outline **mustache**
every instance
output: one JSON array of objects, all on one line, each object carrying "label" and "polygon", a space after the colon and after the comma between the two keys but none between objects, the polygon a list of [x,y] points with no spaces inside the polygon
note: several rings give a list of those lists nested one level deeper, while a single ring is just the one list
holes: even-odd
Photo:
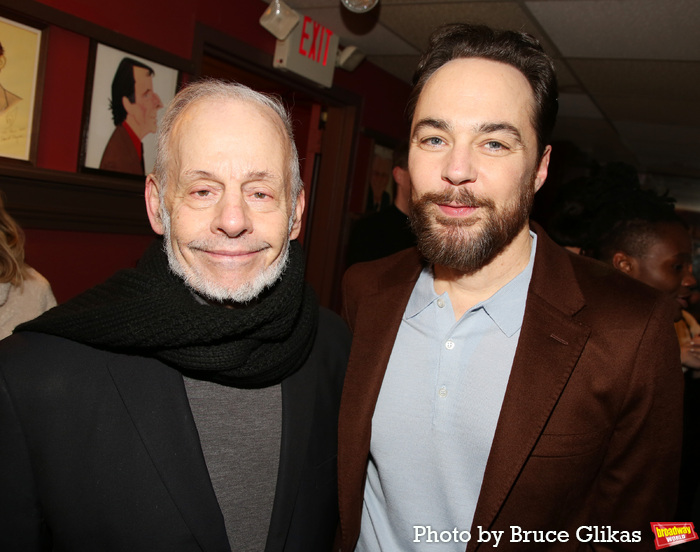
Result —
[{"label": "mustache", "polygon": [[440,192],[428,192],[415,199],[411,197],[409,202],[411,209],[417,205],[438,204],[449,204],[455,206],[477,208],[486,208],[495,209],[495,203],[492,199],[480,197],[466,186],[448,188]]},{"label": "mustache", "polygon": [[251,253],[263,250],[271,247],[269,243],[259,240],[242,240],[239,238],[235,241],[227,237],[218,239],[213,238],[203,239],[196,239],[187,243],[188,248],[207,251],[230,250],[244,251]]}]

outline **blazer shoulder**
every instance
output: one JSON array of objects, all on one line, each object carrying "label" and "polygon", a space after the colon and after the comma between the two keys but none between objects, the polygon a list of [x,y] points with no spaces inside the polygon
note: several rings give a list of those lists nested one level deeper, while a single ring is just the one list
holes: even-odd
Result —
[{"label": "blazer shoulder", "polygon": [[418,250],[414,247],[399,252],[384,258],[373,261],[357,263],[349,268],[344,275],[342,284],[343,304],[343,318],[348,321],[351,327],[355,309],[358,302],[361,298],[369,296],[397,285],[414,283],[423,267],[424,263]]},{"label": "blazer shoulder", "polygon": [[658,323],[662,328],[666,326],[672,330],[679,307],[671,297],[623,273],[608,265],[590,258],[579,258],[573,257],[572,262],[577,282],[585,301],[585,308],[579,313],[578,320],[589,325],[607,328],[611,331],[636,329],[641,332],[651,323]]},{"label": "blazer shoulder", "polygon": [[155,359],[107,351],[99,349],[64,338],[41,333],[22,331],[0,341],[0,376],[19,396],[40,398],[46,401],[60,401],[89,396],[114,385],[109,371],[129,369],[139,373],[157,389],[176,382],[180,373]]},{"label": "blazer shoulder", "polygon": [[390,278],[389,284],[407,271],[414,270],[422,265],[421,256],[416,248],[410,248],[377,260],[357,263],[351,266],[346,272],[344,278],[350,285],[356,283],[366,284],[371,282],[375,282],[379,285],[383,284],[387,278]]},{"label": "blazer shoulder", "polygon": [[623,307],[631,303],[633,305],[642,303],[647,305],[656,303],[663,296],[661,292],[639,281],[600,261],[582,256],[572,255],[571,261],[580,287],[585,297],[591,300],[601,300],[606,302],[612,307]]}]

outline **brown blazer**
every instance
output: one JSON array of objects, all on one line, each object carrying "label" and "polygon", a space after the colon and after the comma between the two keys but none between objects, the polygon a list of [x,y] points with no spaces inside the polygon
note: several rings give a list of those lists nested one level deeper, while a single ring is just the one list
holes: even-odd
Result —
[{"label": "brown blazer", "polygon": [[[678,345],[673,326],[674,304],[654,290],[596,261],[569,254],[533,225],[539,239],[521,333],[474,517],[468,551],[492,549],[494,543],[477,543],[479,525],[485,530],[504,530],[500,548],[507,550],[545,550],[546,544],[509,544],[512,524],[527,530],[568,530],[570,542],[552,544],[554,550],[650,550],[652,536],[650,521],[671,521],[674,511],[681,440],[682,377]],[[378,261],[353,266],[344,277],[344,316],[355,334],[341,402],[339,434],[339,486],[341,551],[352,552],[359,534],[373,411],[405,306],[422,267],[419,253],[413,248]],[[642,544],[580,543],[576,537],[576,530],[583,525],[610,527],[614,530],[641,531]]]}]

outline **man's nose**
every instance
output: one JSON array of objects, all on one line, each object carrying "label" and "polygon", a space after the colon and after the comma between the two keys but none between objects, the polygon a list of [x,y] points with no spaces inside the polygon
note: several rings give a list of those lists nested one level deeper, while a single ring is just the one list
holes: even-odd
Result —
[{"label": "man's nose", "polygon": [[216,206],[215,216],[212,220],[211,231],[216,234],[224,234],[230,238],[235,238],[252,231],[252,221],[250,217],[250,212],[247,204],[240,193],[224,193]]},{"label": "man's nose", "polygon": [[692,270],[692,266],[689,266],[687,271],[682,281],[682,285],[690,288],[694,287],[697,283],[697,281],[694,275]]},{"label": "man's nose", "polygon": [[476,181],[478,170],[476,154],[469,145],[454,145],[446,155],[444,161],[442,178],[451,184],[456,186]]}]

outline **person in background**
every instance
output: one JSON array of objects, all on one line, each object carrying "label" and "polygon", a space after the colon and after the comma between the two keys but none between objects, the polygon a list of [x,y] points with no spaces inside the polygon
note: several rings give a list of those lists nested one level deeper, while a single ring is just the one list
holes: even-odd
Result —
[{"label": "person in background", "polygon": [[635,169],[630,164],[619,162],[611,162],[606,165],[597,165],[592,168],[589,175],[574,178],[560,187],[551,208],[547,211],[546,231],[555,242],[574,253],[586,255],[595,240],[598,229],[597,223],[607,206],[616,205],[623,210],[625,199],[641,190],[639,178]]},{"label": "person in background", "polygon": [[30,320],[55,306],[56,302],[49,283],[44,277],[24,262],[24,233],[16,222],[5,209],[3,200],[0,194],[0,339],[9,336],[17,325]]},{"label": "person in background", "polygon": [[11,552],[38,550],[141,552],[235,551],[302,552],[329,550],[338,520],[336,472],[337,414],[351,337],[338,315],[319,307],[315,294],[304,280],[303,250],[298,241],[304,206],[304,194],[289,114],[279,101],[238,84],[206,79],[182,89],[170,104],[158,134],[158,153],[154,172],[146,178],[146,208],[152,228],[160,236],[134,269],[120,271],[107,281],[23,326],[0,347],[0,551]]},{"label": "person in background", "polygon": [[415,246],[416,238],[410,227],[408,214],[411,185],[408,169],[408,141],[399,144],[394,151],[393,159],[392,177],[394,184],[394,197],[393,204],[376,213],[371,214],[357,221],[351,231],[348,245],[347,262],[348,266],[359,262],[375,260],[392,254],[407,248]]},{"label": "person in background", "polygon": [[692,241],[686,223],[675,213],[673,203],[649,190],[637,190],[602,210],[597,224],[599,235],[591,252],[593,256],[626,274],[658,290],[672,298],[678,304],[675,326],[681,352],[681,361],[685,377],[684,406],[684,431],[678,507],[676,517],[677,521],[700,521],[693,513],[693,505],[700,482],[700,334],[700,326],[688,310],[690,297],[697,284],[692,267]]}]

